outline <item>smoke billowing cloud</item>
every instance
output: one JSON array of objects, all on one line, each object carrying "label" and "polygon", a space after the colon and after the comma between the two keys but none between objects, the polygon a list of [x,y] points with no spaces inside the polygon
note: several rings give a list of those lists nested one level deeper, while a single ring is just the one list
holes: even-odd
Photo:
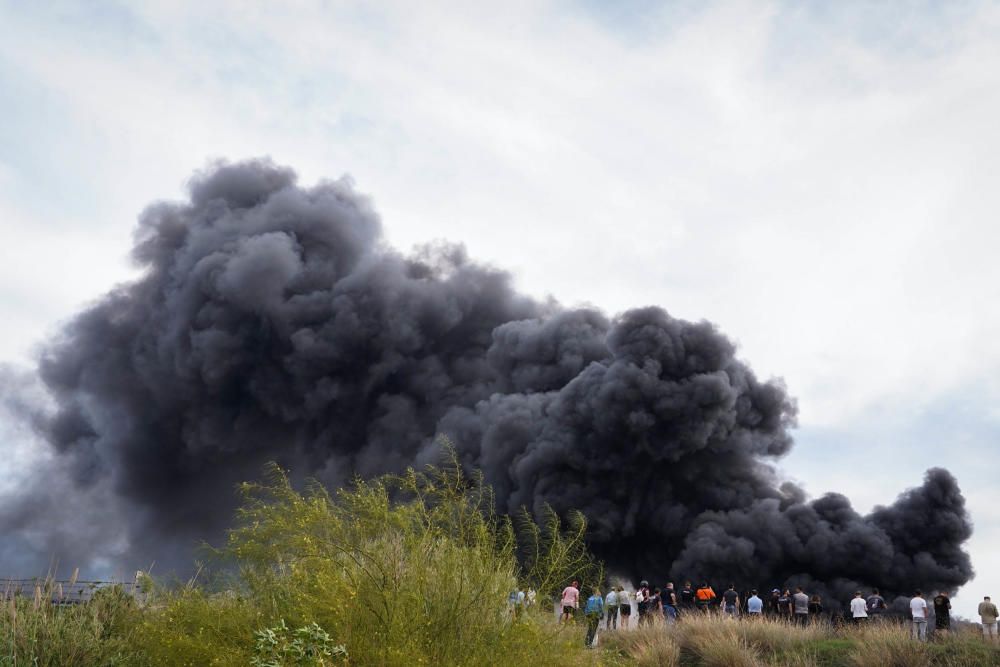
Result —
[{"label": "smoke billowing cloud", "polygon": [[133,254],[144,275],[115,289],[69,321],[40,357],[38,375],[54,404],[30,415],[51,454],[5,498],[0,515],[4,535],[18,535],[0,551],[7,568],[56,551],[63,561],[139,565],[153,560],[182,563],[196,540],[217,538],[232,516],[235,483],[256,476],[264,462],[275,459],[296,472],[337,485],[356,473],[374,475],[433,459],[436,433],[450,436],[463,462],[482,469],[504,511],[549,504],[559,511],[580,508],[590,519],[593,547],[617,573],[653,579],[710,577],[763,586],[798,581],[841,597],[862,584],[899,592],[918,586],[953,590],[971,577],[970,560],[961,547],[972,531],[955,479],[943,469],[928,470],[924,483],[864,517],[837,493],[809,501],[801,490],[777,477],[769,462],[790,450],[796,409],[780,382],[758,380],[727,338],[710,323],[678,320],[659,307],[638,308],[612,318],[595,309],[565,309],[515,293],[506,273],[471,261],[460,246],[432,245],[406,256],[386,246],[372,205],[345,180],[300,188],[292,171],[262,160],[214,167],[192,178],[189,202],[153,204],[140,218]]}]

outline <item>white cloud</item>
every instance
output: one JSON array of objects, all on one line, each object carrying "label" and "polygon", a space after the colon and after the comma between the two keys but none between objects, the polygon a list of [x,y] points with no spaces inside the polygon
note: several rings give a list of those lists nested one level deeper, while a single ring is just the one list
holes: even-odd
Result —
[{"label": "white cloud", "polygon": [[[1000,195],[992,180],[1000,165],[1000,68],[1000,9],[987,3],[912,11],[841,3],[826,9],[755,3],[724,3],[695,12],[627,16],[612,23],[563,3],[405,3],[349,8],[319,3],[230,3],[146,3],[136,10],[115,8],[110,21],[89,21],[71,5],[56,9],[1,7],[0,78],[40,93],[10,132],[32,138],[3,159],[0,175],[0,318],[18,324],[0,333],[0,358],[22,358],[39,335],[79,304],[131,273],[124,258],[135,214],[152,199],[178,196],[191,170],[211,158],[269,154],[298,168],[306,182],[350,171],[383,213],[390,239],[403,248],[435,237],[466,241],[473,255],[513,270],[522,289],[569,303],[592,302],[613,311],[655,302],[682,316],[717,320],[763,375],[783,375],[800,402],[804,427],[866,432],[876,412],[899,426],[966,386],[999,397],[1000,265],[993,257],[1000,233],[993,221]],[[94,196],[42,205],[23,193],[47,188],[49,179],[86,184]],[[912,464],[920,470],[936,462],[919,453]],[[887,488],[917,483],[901,474]],[[829,477],[806,480],[817,493]]]}]

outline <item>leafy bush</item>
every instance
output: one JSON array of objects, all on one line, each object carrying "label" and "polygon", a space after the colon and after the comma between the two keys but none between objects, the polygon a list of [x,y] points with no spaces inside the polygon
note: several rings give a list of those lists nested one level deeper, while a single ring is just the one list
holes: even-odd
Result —
[{"label": "leafy bush", "polygon": [[347,658],[348,654],[343,645],[334,646],[333,641],[329,634],[315,623],[295,630],[290,630],[282,619],[277,626],[255,632],[255,654],[251,661],[252,667],[322,667]]},{"label": "leafy bush", "polygon": [[[468,477],[455,465],[354,483],[332,495],[318,483],[310,483],[299,493],[278,466],[269,466],[264,483],[242,485],[243,503],[225,546],[215,555],[238,568],[239,578],[229,595],[212,595],[188,587],[172,594],[161,594],[143,624],[141,638],[145,650],[156,664],[245,664],[274,657],[261,651],[271,638],[253,631],[263,628],[316,628],[349,651],[351,664],[406,665],[432,664],[473,665],[522,660],[534,664],[571,664],[583,654],[582,632],[557,626],[544,610],[513,617],[505,601],[518,582],[517,540],[511,520],[494,514],[492,493],[478,476]],[[578,545],[566,545],[557,526],[555,540],[545,540],[535,562],[553,572],[577,567]],[[275,652],[284,641],[275,630]]]}]

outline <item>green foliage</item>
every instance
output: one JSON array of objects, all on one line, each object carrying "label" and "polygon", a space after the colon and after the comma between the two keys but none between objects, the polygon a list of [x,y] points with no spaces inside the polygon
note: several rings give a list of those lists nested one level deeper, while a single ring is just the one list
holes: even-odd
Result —
[{"label": "green foliage", "polygon": [[255,632],[255,645],[254,656],[251,661],[252,667],[323,667],[348,658],[347,649],[342,645],[334,646],[333,640],[328,633],[315,623],[291,631],[282,619],[277,626]]},{"label": "green foliage", "polygon": [[545,603],[512,615],[507,595],[521,584],[533,585],[542,595],[556,592],[572,578],[597,584],[603,575],[601,566],[585,549],[586,524],[581,514],[570,514],[565,524],[548,508],[539,525],[524,511],[515,520],[495,513],[493,493],[478,474],[465,475],[453,452],[446,465],[368,481],[360,480],[333,494],[314,481],[297,491],[277,465],[268,466],[263,482],[241,485],[243,502],[224,546],[210,552],[225,569],[221,577],[206,570],[194,579],[167,587],[143,576],[137,600],[116,587],[98,592],[90,603],[63,608],[28,599],[9,604],[0,613],[0,665],[209,665],[265,667],[344,664],[381,666],[514,664],[551,665],[593,664],[599,653],[583,649],[583,627],[559,625]]},{"label": "green foliage", "polygon": [[148,665],[226,665],[245,667],[253,658],[254,630],[267,625],[269,621],[257,606],[244,597],[231,595],[211,595],[198,588],[183,588],[176,591],[156,591],[151,607],[146,611],[136,637]]},{"label": "green foliage", "polygon": [[194,588],[163,596],[143,626],[143,645],[156,664],[249,664],[253,661],[288,660],[284,647],[295,645],[282,628],[314,628],[348,650],[351,664],[406,665],[433,664],[474,665],[494,663],[498,656],[540,664],[572,664],[584,651],[575,628],[560,628],[544,613],[512,617],[505,600],[517,583],[516,539],[511,520],[494,514],[492,492],[479,476],[466,476],[453,458],[450,465],[367,481],[359,480],[332,495],[316,482],[298,492],[278,466],[269,466],[263,483],[242,485],[243,502],[226,544],[215,555],[238,568],[237,595],[211,596]]},{"label": "green foliage", "polygon": [[603,564],[592,555],[586,544],[587,525],[585,517],[578,511],[569,512],[565,527],[559,516],[550,506],[545,505],[541,522],[537,522],[528,510],[523,507],[514,516],[512,521],[515,531],[522,581],[545,595],[556,595],[571,581],[575,579],[581,583],[582,591],[601,583],[604,578]]}]

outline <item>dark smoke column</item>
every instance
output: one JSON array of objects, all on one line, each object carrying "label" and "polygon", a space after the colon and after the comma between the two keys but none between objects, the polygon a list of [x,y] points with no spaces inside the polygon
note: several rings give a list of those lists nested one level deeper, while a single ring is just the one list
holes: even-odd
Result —
[{"label": "dark smoke column", "polygon": [[[756,584],[797,578],[830,591],[865,583],[900,591],[912,585],[954,588],[972,576],[963,545],[971,530],[956,482],[945,470],[931,470],[924,485],[905,493],[896,504],[861,518],[841,495],[807,501],[801,491],[778,480],[767,462],[789,451],[796,408],[779,382],[760,382],[711,323],[678,321],[659,308],[634,309],[610,320],[600,312],[539,303],[513,292],[508,274],[472,263],[459,246],[432,246],[405,256],[384,245],[372,206],[344,180],[301,189],[292,172],[263,160],[216,167],[192,179],[190,202],[152,205],[141,217],[133,255],[145,272],[139,281],[121,286],[70,322],[40,361],[40,376],[58,404],[55,413],[40,420],[56,461],[48,471],[78,497],[98,498],[119,523],[97,532],[116,534],[124,545],[116,558],[140,564],[172,552],[183,563],[194,539],[217,539],[233,511],[233,486],[272,460],[335,485],[352,476],[399,470],[435,457],[435,434],[449,434],[466,464],[483,469],[505,511],[551,505],[560,511],[579,507],[591,519],[593,546],[616,571],[641,576],[725,576]],[[54,506],[44,491],[25,491],[7,502],[1,522]],[[69,526],[53,521],[51,532],[29,539],[39,549],[73,549]],[[74,557],[111,556],[92,543]]]}]

